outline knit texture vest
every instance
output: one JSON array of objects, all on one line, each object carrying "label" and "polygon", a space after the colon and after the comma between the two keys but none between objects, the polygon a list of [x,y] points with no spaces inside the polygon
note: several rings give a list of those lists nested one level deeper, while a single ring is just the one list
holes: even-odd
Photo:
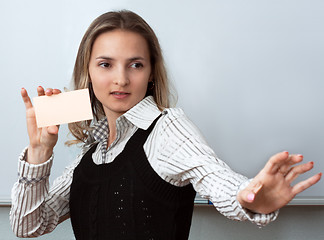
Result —
[{"label": "knit texture vest", "polygon": [[183,187],[177,187],[163,180],[153,169],[149,163],[142,146],[155,125],[157,118],[147,130],[138,129],[136,133],[132,136],[121,153],[111,163],[96,165],[92,159],[92,154],[96,148],[96,144],[85,154],[74,171],[70,194],[70,214],[73,230],[77,240],[167,240],[184,240],[188,239],[191,222],[195,192],[191,184]]}]

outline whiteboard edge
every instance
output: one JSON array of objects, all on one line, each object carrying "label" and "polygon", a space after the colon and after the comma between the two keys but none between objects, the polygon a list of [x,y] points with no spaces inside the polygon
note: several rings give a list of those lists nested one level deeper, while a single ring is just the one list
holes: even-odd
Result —
[{"label": "whiteboard edge", "polygon": [[[286,205],[291,206],[295,206],[306,205],[304,206],[311,205],[324,205],[324,198],[322,197],[295,197],[291,202]],[[0,205],[1,207],[6,206],[11,206],[11,199],[0,199]],[[208,204],[204,202],[198,201],[195,200],[195,206],[206,206],[210,205],[213,206],[210,204]]]}]

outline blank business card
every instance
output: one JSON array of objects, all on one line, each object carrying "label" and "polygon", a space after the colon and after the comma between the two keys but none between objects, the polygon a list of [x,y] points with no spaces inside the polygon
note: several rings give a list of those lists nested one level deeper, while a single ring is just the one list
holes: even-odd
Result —
[{"label": "blank business card", "polygon": [[36,116],[36,120],[38,128],[54,125],[58,125],[73,122],[75,122],[92,119],[93,118],[89,93],[88,89],[81,89],[83,90],[78,90],[57,94],[50,96],[41,96],[33,98],[33,102]]}]

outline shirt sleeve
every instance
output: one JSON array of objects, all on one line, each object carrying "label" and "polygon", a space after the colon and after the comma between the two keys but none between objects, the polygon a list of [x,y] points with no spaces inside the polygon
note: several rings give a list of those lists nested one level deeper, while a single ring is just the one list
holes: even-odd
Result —
[{"label": "shirt sleeve", "polygon": [[278,212],[267,214],[261,214],[253,213],[242,207],[236,198],[238,192],[248,184],[249,180],[244,176],[235,172],[225,163],[216,156],[214,152],[208,145],[202,136],[200,132],[186,116],[183,114],[177,117],[169,116],[165,121],[165,125],[160,133],[162,137],[160,144],[158,158],[158,165],[159,171],[164,179],[174,185],[181,186],[191,183],[198,194],[202,197],[210,200],[219,212],[225,216],[233,220],[237,220],[241,221],[248,220],[260,226],[263,226],[276,219]]},{"label": "shirt sleeve", "polygon": [[52,155],[49,160],[41,164],[36,165],[26,162],[25,159],[27,148],[26,148],[19,157],[18,166],[18,180],[14,185],[11,193],[12,203],[10,214],[10,221],[14,234],[19,237],[36,237],[44,234],[53,231],[58,224],[67,218],[69,211],[69,201],[70,187],[72,180],[73,170],[79,161],[79,157],[69,166],[65,170],[63,174],[54,181],[53,186],[49,189],[49,177],[54,155]]}]

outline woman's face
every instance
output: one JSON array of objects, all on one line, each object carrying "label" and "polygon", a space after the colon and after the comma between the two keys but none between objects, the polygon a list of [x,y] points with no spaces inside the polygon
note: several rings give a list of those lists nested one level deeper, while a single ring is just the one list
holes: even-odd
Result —
[{"label": "woman's face", "polygon": [[102,103],[106,116],[117,118],[142,100],[146,94],[148,82],[151,81],[151,71],[150,54],[146,40],[141,35],[129,31],[115,30],[100,34],[95,41],[93,45],[89,65],[89,71],[94,93],[98,100]]}]

